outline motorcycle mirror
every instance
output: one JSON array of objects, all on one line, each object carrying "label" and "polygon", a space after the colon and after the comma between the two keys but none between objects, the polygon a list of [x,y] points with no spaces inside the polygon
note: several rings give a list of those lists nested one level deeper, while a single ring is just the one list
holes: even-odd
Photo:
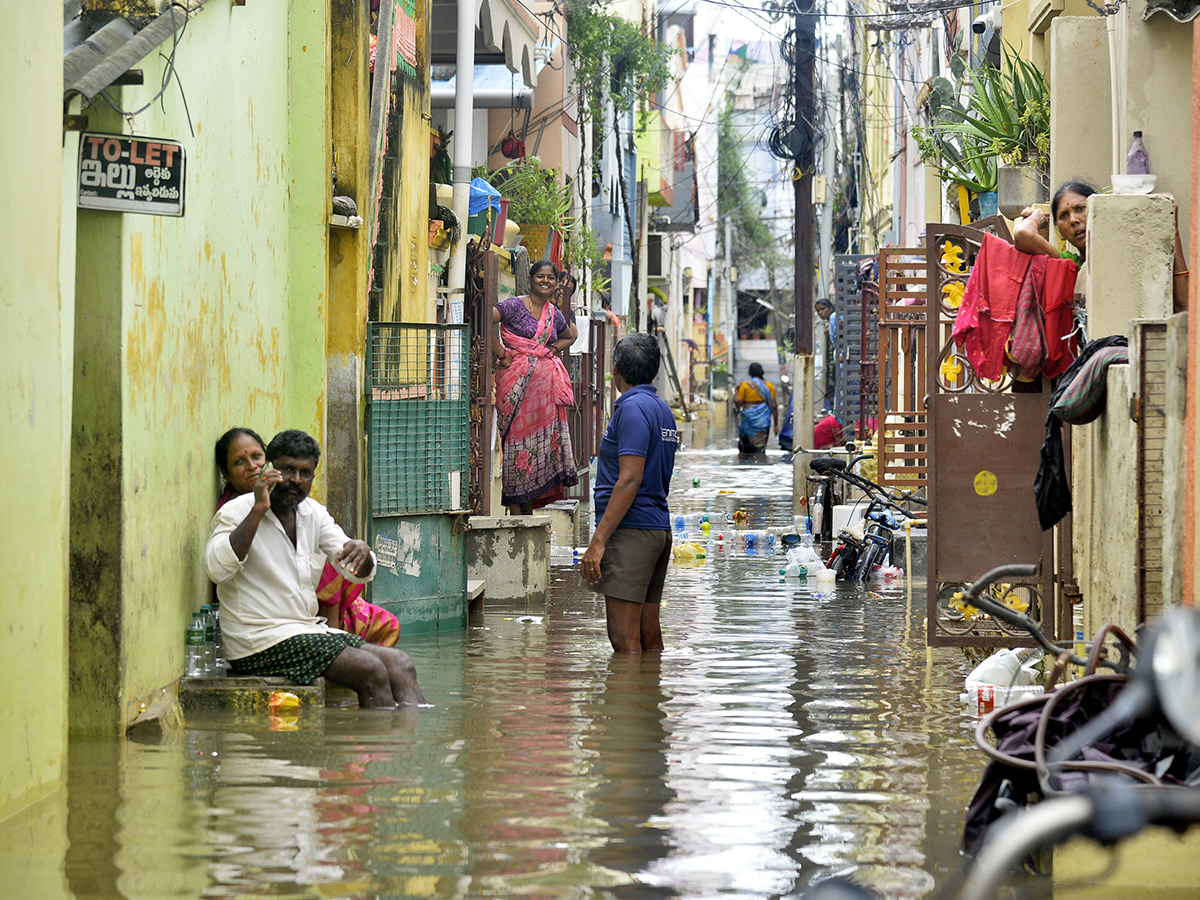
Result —
[{"label": "motorcycle mirror", "polygon": [[1150,666],[1155,692],[1166,718],[1180,735],[1194,745],[1200,745],[1200,611],[1179,607],[1165,613],[1159,623],[1150,651]]},{"label": "motorcycle mirror", "polygon": [[847,441],[844,446],[848,453],[853,453],[856,451],[857,447],[856,443],[852,441]]}]

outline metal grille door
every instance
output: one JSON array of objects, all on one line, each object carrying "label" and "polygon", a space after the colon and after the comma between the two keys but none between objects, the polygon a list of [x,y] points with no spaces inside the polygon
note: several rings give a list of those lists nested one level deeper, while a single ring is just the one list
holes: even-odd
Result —
[{"label": "metal grille door", "polygon": [[833,413],[844,426],[859,420],[862,413],[863,294],[860,267],[862,262],[871,258],[869,254],[842,254],[834,256],[834,339],[830,348],[834,371]]},{"label": "metal grille door", "polygon": [[467,505],[468,437],[468,363],[469,331],[466,325],[423,325],[392,323],[371,323],[368,384],[371,479],[371,508],[373,516],[464,511]]}]

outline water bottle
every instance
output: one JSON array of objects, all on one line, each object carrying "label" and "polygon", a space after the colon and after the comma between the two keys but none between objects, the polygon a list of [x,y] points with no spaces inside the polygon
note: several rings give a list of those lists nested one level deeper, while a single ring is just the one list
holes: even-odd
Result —
[{"label": "water bottle", "polygon": [[200,612],[193,612],[193,618],[185,633],[185,676],[190,677],[203,677],[205,673],[204,665],[205,643],[205,630],[200,618]]},{"label": "water bottle", "polygon": [[200,620],[204,630],[204,674],[209,677],[216,673],[216,644],[215,623],[212,616],[210,604],[205,603],[201,605]]},{"label": "water bottle", "polygon": [[1142,139],[1142,131],[1138,130],[1133,132],[1133,139],[1126,158],[1127,162],[1126,174],[1150,174],[1149,158]]},{"label": "water bottle", "polygon": [[674,529],[677,533],[682,534],[686,532],[686,520],[684,515],[680,514],[676,514],[674,517]]},{"label": "water bottle", "polygon": [[211,607],[211,613],[214,625],[215,640],[214,645],[216,658],[215,663],[216,675],[223,677],[228,673],[229,665],[224,655],[223,640],[220,621],[220,607],[219,600],[214,598]]}]

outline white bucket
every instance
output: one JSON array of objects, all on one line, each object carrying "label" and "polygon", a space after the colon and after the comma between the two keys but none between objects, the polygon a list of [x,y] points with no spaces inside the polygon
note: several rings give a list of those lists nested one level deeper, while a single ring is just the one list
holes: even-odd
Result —
[{"label": "white bucket", "polygon": [[833,507],[832,524],[832,532],[835,538],[847,525],[861,521],[866,504],[842,504]]}]

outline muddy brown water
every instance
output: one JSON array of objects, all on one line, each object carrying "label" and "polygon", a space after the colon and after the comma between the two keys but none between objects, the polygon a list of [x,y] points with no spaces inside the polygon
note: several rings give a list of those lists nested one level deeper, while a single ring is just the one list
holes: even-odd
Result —
[{"label": "muddy brown water", "polygon": [[[36,895],[87,898],[247,897],[756,898],[798,896],[813,879],[847,874],[889,897],[926,897],[958,869],[962,812],[985,762],[970,740],[974,719],[957,698],[968,664],[958,651],[925,651],[920,597],[910,609],[902,589],[874,593],[848,587],[823,595],[779,574],[782,556],[745,556],[729,541],[701,563],[671,567],[662,614],[667,651],[639,658],[613,656],[605,636],[602,599],[580,588],[577,569],[556,566],[549,600],[489,605],[464,633],[401,638],[416,662],[431,708],[380,713],[333,706],[287,722],[219,717],[191,721],[181,739],[156,746],[119,741],[71,745],[69,791],[0,827],[0,865],[10,886],[37,885]],[[791,472],[776,453],[755,464],[726,451],[681,452],[671,502],[675,512],[746,510],[752,527],[791,521]]]}]

